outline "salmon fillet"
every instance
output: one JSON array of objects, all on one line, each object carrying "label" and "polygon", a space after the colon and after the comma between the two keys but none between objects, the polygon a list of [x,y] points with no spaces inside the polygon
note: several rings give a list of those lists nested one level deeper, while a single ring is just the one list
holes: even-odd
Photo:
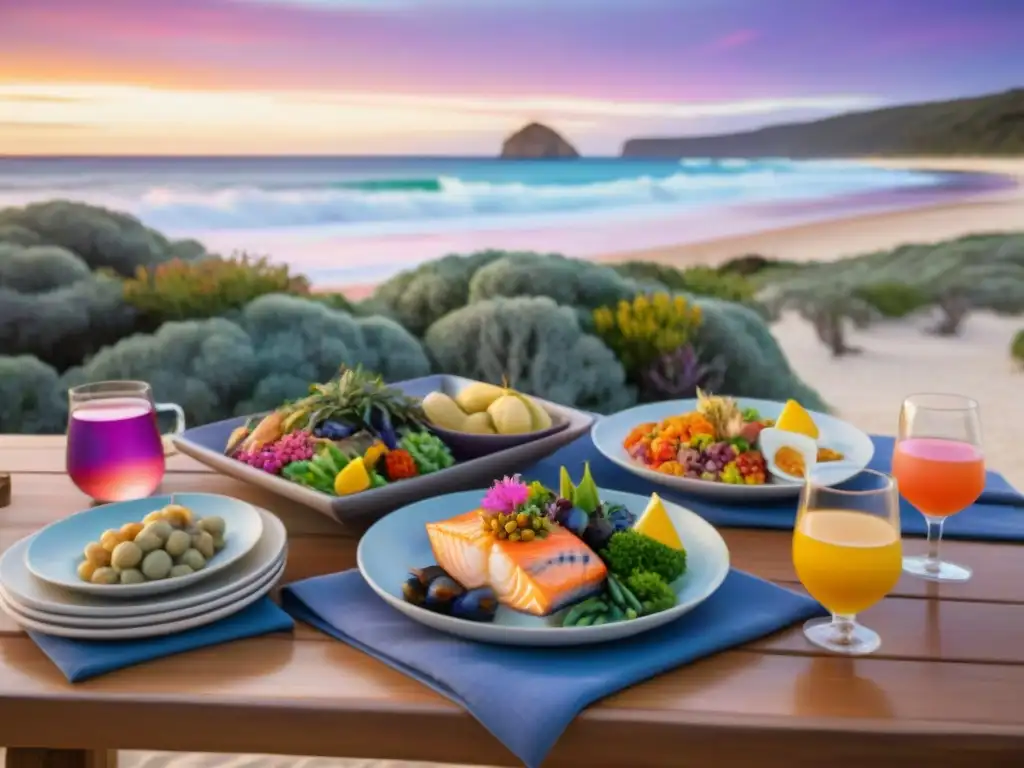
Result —
[{"label": "salmon fillet", "polygon": [[446,520],[425,525],[437,564],[468,590],[488,585],[494,590],[500,602],[516,610],[540,616],[545,616],[602,588],[608,571],[599,557],[577,537],[563,528],[557,527],[545,538],[526,543],[497,539],[482,528],[479,509]]}]

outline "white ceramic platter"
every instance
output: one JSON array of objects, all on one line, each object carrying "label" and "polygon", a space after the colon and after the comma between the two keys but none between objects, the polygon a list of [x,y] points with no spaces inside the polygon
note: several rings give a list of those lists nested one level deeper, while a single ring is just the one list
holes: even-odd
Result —
[{"label": "white ceramic platter", "polygon": [[108,629],[87,628],[63,625],[31,619],[18,611],[16,607],[0,596],[0,608],[24,629],[35,631],[54,636],[86,640],[125,640],[170,635],[207,625],[238,612],[267,594],[273,587],[284,571],[284,562],[281,562],[277,569],[267,577],[250,587],[229,603],[213,611],[204,611],[187,618],[129,627],[112,627]]},{"label": "white ceramic platter", "polygon": [[0,556],[0,595],[28,608],[45,613],[96,619],[102,618],[146,616],[156,613],[166,613],[208,603],[256,581],[270,570],[283,556],[287,543],[287,532],[282,522],[273,513],[256,509],[263,522],[261,538],[248,554],[230,567],[222,570],[205,580],[179,591],[130,600],[106,600],[101,597],[67,590],[35,578],[25,566],[25,551],[34,537],[29,537],[16,542]]}]

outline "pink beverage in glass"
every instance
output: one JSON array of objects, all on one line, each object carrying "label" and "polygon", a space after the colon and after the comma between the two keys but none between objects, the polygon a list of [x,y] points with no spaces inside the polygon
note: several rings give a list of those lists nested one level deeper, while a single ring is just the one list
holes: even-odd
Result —
[{"label": "pink beverage in glass", "polygon": [[148,384],[142,382],[106,382],[76,388],[69,391],[70,409],[66,456],[68,474],[79,489],[96,501],[105,502],[123,501],[146,497],[154,492],[162,480],[165,472],[164,448],[156,417],[157,410],[172,410],[178,418],[176,432],[184,427],[182,409],[172,404],[153,405]]}]

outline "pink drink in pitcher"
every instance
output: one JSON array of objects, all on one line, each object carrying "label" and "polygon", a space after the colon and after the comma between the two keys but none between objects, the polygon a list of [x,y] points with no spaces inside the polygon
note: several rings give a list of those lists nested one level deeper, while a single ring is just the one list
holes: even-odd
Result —
[{"label": "pink drink in pitcher", "polygon": [[75,388],[69,391],[70,409],[67,445],[67,472],[78,488],[93,499],[102,502],[123,501],[146,497],[157,489],[165,473],[164,448],[156,417],[157,410],[172,410],[177,416],[176,433],[183,429],[184,417],[180,407],[170,404],[153,404],[149,386],[143,382],[105,382]]}]

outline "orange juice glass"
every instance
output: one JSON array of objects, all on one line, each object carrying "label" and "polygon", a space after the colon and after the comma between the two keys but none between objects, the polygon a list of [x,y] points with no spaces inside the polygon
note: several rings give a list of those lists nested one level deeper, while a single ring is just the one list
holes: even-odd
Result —
[{"label": "orange juice glass", "polygon": [[919,577],[935,581],[967,581],[973,573],[969,567],[940,559],[940,545],[944,519],[969,507],[983,492],[986,474],[981,441],[980,415],[977,401],[958,395],[934,394],[916,394],[905,399],[901,410],[898,436],[893,455],[893,474],[898,480],[900,492],[907,501],[922,513],[927,523],[927,554],[903,558],[903,569]]},{"label": "orange juice glass", "polygon": [[805,636],[814,644],[836,653],[854,655],[870,654],[882,644],[878,634],[857,622],[856,616],[884,598],[898,582],[902,568],[898,493],[895,480],[888,475],[870,470],[863,472],[864,488],[855,491],[830,488],[817,482],[812,468],[802,491],[793,537],[793,563],[804,589],[833,614],[830,619],[814,619],[804,625]]}]

